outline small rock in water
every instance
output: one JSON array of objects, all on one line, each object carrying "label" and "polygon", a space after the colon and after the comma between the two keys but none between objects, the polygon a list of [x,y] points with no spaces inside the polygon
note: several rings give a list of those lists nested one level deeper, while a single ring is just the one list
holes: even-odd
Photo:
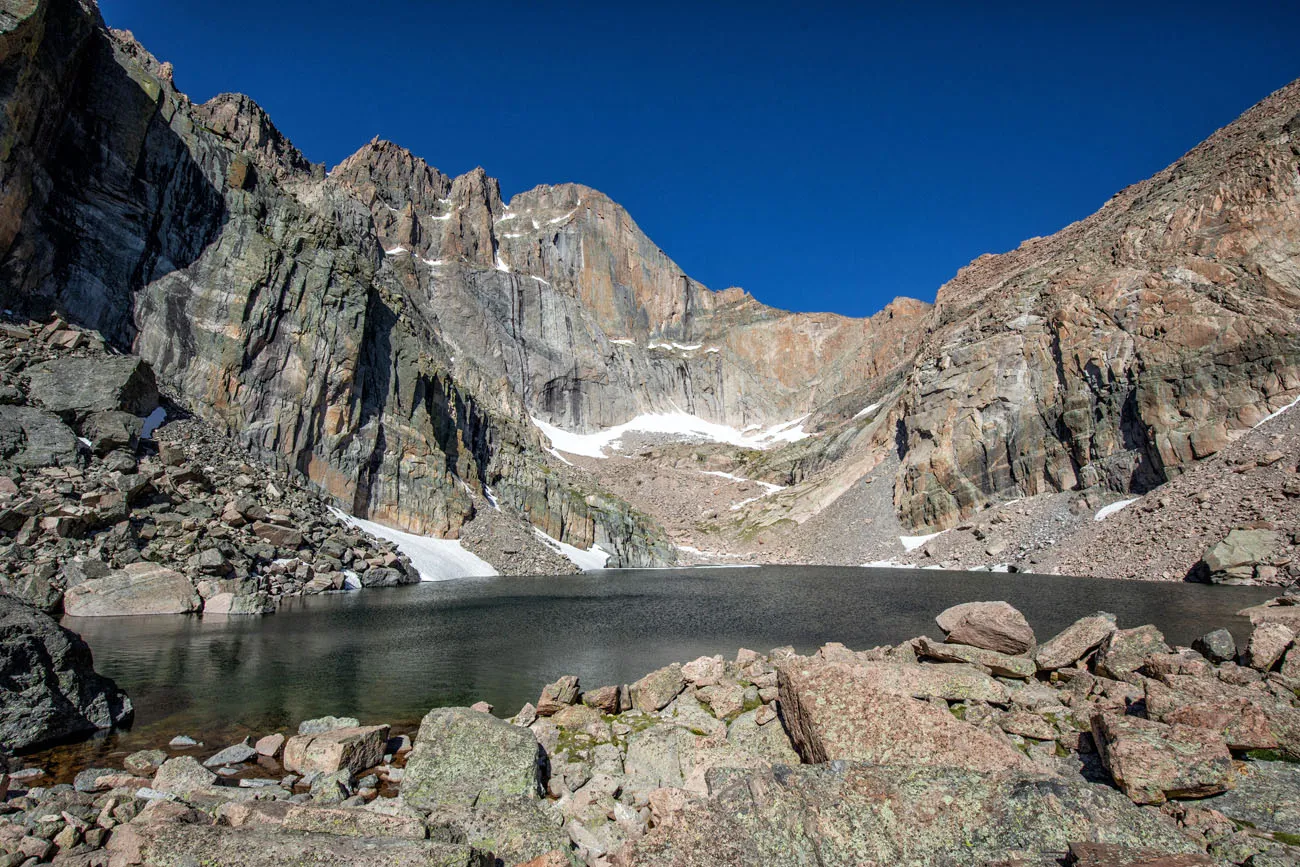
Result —
[{"label": "small rock in water", "polygon": [[197,746],[200,744],[194,739],[185,735],[177,735],[169,741],[169,746],[178,749]]},{"label": "small rock in water", "polygon": [[254,748],[259,755],[272,758],[278,755],[285,741],[284,734],[276,733],[264,737],[260,739],[254,744]]},{"label": "small rock in water", "polygon": [[473,710],[484,713],[490,714],[494,711],[494,706],[485,701],[479,701],[470,706],[471,710]]},{"label": "small rock in water", "polygon": [[298,735],[306,735],[319,734],[341,728],[352,728],[360,726],[360,722],[355,718],[325,716],[318,718],[304,721],[299,725]]},{"label": "small rock in water", "polygon": [[203,762],[204,767],[213,767],[237,764],[252,760],[258,755],[258,751],[248,743],[247,738],[244,742],[227,747]]}]

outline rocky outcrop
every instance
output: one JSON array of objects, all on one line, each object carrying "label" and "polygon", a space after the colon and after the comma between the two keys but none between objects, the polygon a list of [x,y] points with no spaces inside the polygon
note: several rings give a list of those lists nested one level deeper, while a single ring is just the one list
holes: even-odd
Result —
[{"label": "rocky outcrop", "polygon": [[1094,487],[1144,492],[1226,446],[1232,439],[1292,399],[1300,385],[1300,342],[1293,325],[1300,294],[1290,237],[1275,227],[1296,225],[1300,215],[1296,161],[1299,82],[1280,90],[1153,178],[1124,189],[1095,214],[1050,237],[1030,240],[1008,254],[980,257],[941,288],[903,402],[904,465],[897,484],[897,503],[906,524],[945,529],[994,501],[1050,491]]},{"label": "rocky outcrop", "polygon": [[25,750],[130,723],[133,713],[131,702],[112,681],[95,673],[90,648],[75,634],[59,626],[52,618],[0,593],[0,741],[6,750]]}]

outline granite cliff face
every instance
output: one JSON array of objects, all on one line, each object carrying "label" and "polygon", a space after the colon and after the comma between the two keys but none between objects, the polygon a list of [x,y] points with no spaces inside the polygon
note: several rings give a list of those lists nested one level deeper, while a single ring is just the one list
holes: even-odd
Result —
[{"label": "granite cliff face", "polygon": [[690,279],[608,197],[580,185],[542,186],[503,202],[498,185],[480,169],[452,179],[397,145],[374,140],[330,172],[306,160],[247,96],[223,95],[196,105],[174,86],[172,72],[125,33],[107,31],[90,0],[0,1],[0,294],[6,306],[40,317],[57,310],[146,359],[179,398],[283,468],[304,475],[354,513],[412,531],[451,536],[492,502],[580,549],[598,544],[626,566],[671,562],[675,550],[655,517],[612,493],[605,480],[558,461],[530,417],[579,434],[608,428],[643,413],[684,412],[741,430],[804,419],[812,439],[731,462],[794,490],[745,510],[762,526],[814,517],[887,459],[900,461],[889,498],[905,528],[943,529],[999,500],[1066,489],[1145,490],[1217,450],[1300,388],[1297,178],[1300,96],[1295,85],[1277,93],[1157,177],[1122,192],[1093,217],[1002,256],[981,257],[940,290],[936,306],[901,298],[870,320],[775,311],[737,289],[715,292]]},{"label": "granite cliff face", "polygon": [[1146,491],[1219,450],[1274,410],[1290,402],[1300,385],[1300,177],[1300,84],[1294,83],[1263,101],[1157,176],[1121,191],[1097,213],[1047,238],[1030,240],[1006,255],[980,257],[940,290],[902,405],[906,447],[895,499],[906,524],[943,529],[996,500],[1099,485],[1118,491]]}]

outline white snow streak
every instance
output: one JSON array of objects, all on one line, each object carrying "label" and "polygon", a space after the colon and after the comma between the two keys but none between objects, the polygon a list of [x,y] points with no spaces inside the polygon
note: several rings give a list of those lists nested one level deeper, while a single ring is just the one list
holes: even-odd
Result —
[{"label": "white snow streak", "polygon": [[852,417],[855,419],[860,418],[869,414],[875,411],[880,407],[880,403],[873,403],[858,412]]},{"label": "white snow streak", "polygon": [[556,552],[564,556],[577,566],[584,571],[592,571],[604,569],[610,555],[595,544],[589,549],[585,551],[574,546],[555,539],[534,526],[534,532],[544,544]]},{"label": "white snow streak", "polygon": [[924,545],[929,541],[937,537],[947,531],[941,531],[936,533],[917,536],[900,536],[899,539],[905,550],[909,552],[917,549]]},{"label": "white snow streak", "polygon": [[635,345],[635,341],[630,339],[610,339],[609,342],[613,344],[622,345],[629,345],[627,346]]},{"label": "white snow streak", "polygon": [[409,252],[405,247],[400,245],[390,249],[385,250],[385,255],[391,256]]},{"label": "white snow streak", "polygon": [[1097,511],[1094,517],[1094,521],[1102,521],[1107,517],[1118,512],[1139,499],[1140,498],[1131,498],[1115,502],[1104,507]]},{"label": "white snow streak", "polygon": [[494,576],[499,574],[490,564],[463,548],[459,541],[422,536],[397,530],[378,523],[353,517],[331,506],[331,512],[342,521],[378,537],[393,542],[401,552],[408,556],[419,573],[422,581],[437,581],[457,578]]},{"label": "white snow streak", "polygon": [[1292,402],[1268,415],[1252,426],[1252,429],[1257,428],[1263,424],[1281,415],[1294,407],[1300,403],[1300,397],[1298,397]]}]

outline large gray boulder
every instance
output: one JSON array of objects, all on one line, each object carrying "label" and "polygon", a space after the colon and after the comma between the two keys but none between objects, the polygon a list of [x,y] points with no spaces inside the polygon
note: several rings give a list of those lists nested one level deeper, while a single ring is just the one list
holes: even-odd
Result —
[{"label": "large gray boulder", "polygon": [[1201,853],[1167,815],[1137,807],[1115,789],[1069,778],[1012,771],[992,773],[911,765],[894,766],[838,762],[829,764],[741,771],[718,768],[708,773],[711,798],[686,806],[684,812],[635,843],[623,863],[640,867],[697,864],[816,864],[827,867],[869,864],[985,865],[1013,854],[1023,863],[1053,863],[1071,842],[1084,841],[1138,846],[1154,854]]},{"label": "large gray boulder", "polygon": [[22,469],[34,469],[49,466],[68,466],[79,462],[77,437],[75,433],[56,416],[35,407],[0,405],[0,461]]},{"label": "large gray boulder", "polygon": [[31,366],[25,372],[32,400],[70,422],[82,420],[90,413],[120,411],[145,417],[159,405],[159,395],[152,367],[133,355],[109,358],[62,358]]},{"label": "large gray boulder", "polygon": [[405,769],[401,790],[406,803],[418,809],[433,810],[442,807],[472,807],[514,796],[538,797],[543,781],[541,771],[546,757],[532,731],[468,708],[440,708],[432,711],[423,719]]},{"label": "large gray boulder", "polygon": [[188,613],[201,608],[201,600],[189,578],[179,573],[151,562],[142,561],[126,565],[124,569],[99,579],[88,580],[66,591],[64,598],[64,610],[68,616],[85,617]]},{"label": "large gray boulder", "polygon": [[89,734],[95,731],[129,723],[133,714],[130,700],[111,680],[95,673],[90,648],[74,633],[61,627],[52,618],[9,597],[0,594],[0,743],[7,749],[21,750]]}]

